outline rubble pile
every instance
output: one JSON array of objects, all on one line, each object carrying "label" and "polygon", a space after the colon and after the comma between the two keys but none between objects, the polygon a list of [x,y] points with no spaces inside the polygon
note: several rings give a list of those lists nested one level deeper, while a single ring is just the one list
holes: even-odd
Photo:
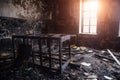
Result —
[{"label": "rubble pile", "polygon": [[[112,57],[107,51],[108,50],[97,50],[85,47],[82,47],[72,46],[71,51],[72,49],[72,55],[73,59],[69,64],[67,68],[61,75],[59,74],[55,74],[49,73],[45,71],[43,71],[37,66],[38,67],[33,67],[33,64],[29,63],[28,64],[23,66],[18,70],[14,73],[17,73],[14,75],[12,70],[10,71],[6,71],[0,72],[0,79],[3,80],[13,80],[15,78],[17,80],[120,80],[120,67]],[[120,56],[118,52],[113,52],[112,50],[112,52],[116,58],[120,61]]]}]

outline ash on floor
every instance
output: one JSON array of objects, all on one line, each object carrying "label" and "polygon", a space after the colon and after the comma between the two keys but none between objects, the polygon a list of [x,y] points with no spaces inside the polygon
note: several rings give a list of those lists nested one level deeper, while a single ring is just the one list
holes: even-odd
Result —
[{"label": "ash on floor", "polygon": [[[106,50],[98,50],[92,49],[85,47],[72,47],[72,55],[73,59],[69,64],[65,71],[60,76],[59,74],[53,75],[49,73],[45,72],[42,72],[40,68],[35,67],[35,68],[29,66],[31,66],[30,64],[23,66],[17,71],[16,72],[15,77],[12,73],[14,72],[10,71],[6,71],[0,72],[0,80],[14,80],[12,79],[19,80],[120,80],[120,67],[116,62],[110,55]],[[117,52],[113,52],[117,59],[120,61],[120,54]]]}]

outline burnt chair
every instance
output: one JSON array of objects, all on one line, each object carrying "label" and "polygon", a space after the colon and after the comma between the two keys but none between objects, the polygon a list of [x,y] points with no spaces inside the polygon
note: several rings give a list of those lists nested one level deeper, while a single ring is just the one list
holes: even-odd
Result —
[{"label": "burnt chair", "polygon": [[14,63],[14,67],[16,68],[22,65],[27,63],[29,58],[30,58],[30,57],[32,50],[32,46],[27,44],[19,44],[16,56]]},{"label": "burnt chair", "polygon": [[4,72],[4,74],[1,73],[0,76],[1,74],[0,79],[5,80],[10,80],[6,78],[8,77],[9,78],[8,76],[12,74],[13,79],[17,78],[16,77],[16,72],[19,71],[22,66],[26,65],[30,57],[32,50],[32,46],[27,44],[19,44],[17,50],[17,51],[15,55],[14,61],[12,63],[4,65],[5,66],[1,67],[0,72]]}]

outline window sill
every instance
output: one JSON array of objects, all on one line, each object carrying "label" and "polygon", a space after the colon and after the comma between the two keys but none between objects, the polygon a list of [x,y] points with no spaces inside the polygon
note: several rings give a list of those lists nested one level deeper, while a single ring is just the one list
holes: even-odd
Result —
[{"label": "window sill", "polygon": [[97,35],[97,32],[96,34],[90,33],[79,33],[79,35]]}]

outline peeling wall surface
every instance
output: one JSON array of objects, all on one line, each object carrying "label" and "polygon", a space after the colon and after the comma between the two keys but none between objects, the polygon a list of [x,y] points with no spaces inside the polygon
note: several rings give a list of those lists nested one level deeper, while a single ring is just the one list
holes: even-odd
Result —
[{"label": "peeling wall surface", "polygon": [[44,24],[48,27],[47,28],[46,30],[45,28],[43,32],[47,32],[50,33],[48,32],[57,33],[68,33],[66,34],[72,33],[76,33],[78,32],[79,18],[79,6],[78,8],[79,4],[79,0],[69,0],[71,1],[63,0],[56,0],[58,1],[54,0],[7,0],[9,1],[5,0],[1,0],[0,7],[0,16],[6,17],[10,17],[22,19],[27,20],[27,22],[33,25],[41,22],[42,23],[46,23]]},{"label": "peeling wall surface", "polygon": [[40,20],[42,12],[42,10],[41,12],[42,8],[41,5],[42,7],[42,3],[40,1],[38,2],[39,6],[35,5],[33,1],[37,1],[35,0],[7,0],[9,1],[5,0],[1,0],[0,3],[0,16],[11,17],[17,18],[28,19],[33,19],[31,20],[39,18]]},{"label": "peeling wall surface", "polygon": [[15,8],[15,5],[14,7],[12,3],[5,2],[1,2],[3,3],[0,3],[0,16],[13,17],[14,17],[18,18],[17,13],[19,10],[20,9]]},{"label": "peeling wall surface", "polygon": [[[5,29],[6,29],[10,30],[11,34],[28,34],[33,33],[36,31],[34,30],[38,30],[35,32],[37,32],[41,33],[41,28],[45,27],[44,26],[43,21],[49,17],[46,17],[43,13],[43,5],[41,1],[42,0],[0,0],[0,28]],[[22,20],[22,24],[21,22]]]}]

